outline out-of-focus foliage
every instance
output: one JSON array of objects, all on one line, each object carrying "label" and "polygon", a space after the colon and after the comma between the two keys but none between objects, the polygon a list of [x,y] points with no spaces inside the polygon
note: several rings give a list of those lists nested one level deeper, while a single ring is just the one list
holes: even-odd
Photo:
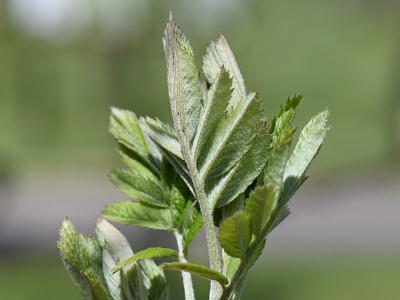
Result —
[{"label": "out-of-focus foliage", "polygon": [[[215,28],[220,29],[228,39],[248,84],[248,90],[258,89],[259,95],[270,103],[265,114],[270,118],[277,109],[280,100],[296,92],[306,92],[306,99],[297,119],[305,124],[307,116],[328,107],[334,112],[331,122],[335,129],[327,143],[326,149],[319,157],[321,169],[373,164],[385,159],[392,160],[399,151],[399,99],[397,89],[400,75],[399,56],[399,7],[395,2],[353,1],[300,2],[292,0],[282,1],[219,1],[217,6],[206,0],[185,2],[149,0],[138,6],[139,1],[120,0],[105,7],[106,1],[92,1],[92,6],[68,0],[80,9],[68,13],[76,20],[88,12],[87,19],[77,22],[72,34],[54,28],[51,34],[39,34],[34,29],[27,30],[25,18],[33,19],[38,12],[17,13],[19,0],[0,1],[0,160],[6,160],[18,167],[49,167],[60,164],[82,166],[82,161],[88,166],[102,164],[116,158],[112,151],[112,138],[107,134],[108,107],[112,105],[135,110],[138,115],[159,116],[162,121],[170,122],[164,72],[165,68],[160,37],[169,11],[174,11],[192,42],[195,53],[204,53],[204,40],[215,37]],[[194,58],[200,66],[201,55]]]}]

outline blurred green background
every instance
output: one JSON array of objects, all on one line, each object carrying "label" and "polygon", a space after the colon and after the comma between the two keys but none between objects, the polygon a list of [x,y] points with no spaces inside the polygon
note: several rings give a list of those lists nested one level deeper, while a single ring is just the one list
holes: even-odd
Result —
[{"label": "blurred green background", "polygon": [[[332,128],[317,159],[311,167],[308,193],[316,188],[323,199],[328,198],[324,192],[326,188],[331,196],[341,198],[344,204],[349,194],[337,195],[343,186],[353,193],[351,180],[357,178],[355,186],[361,190],[371,185],[387,190],[386,182],[391,181],[390,189],[398,187],[400,151],[400,2],[392,0],[303,1],[223,0],[219,1],[139,0],[0,0],[0,299],[80,299],[58,258],[55,244],[58,226],[69,211],[68,205],[80,206],[79,195],[89,201],[83,207],[91,214],[77,213],[71,221],[82,224],[78,231],[92,232],[80,218],[89,218],[90,226],[104,205],[85,194],[85,187],[101,191],[107,170],[119,162],[114,150],[115,144],[107,130],[109,107],[114,106],[133,110],[140,116],[156,116],[165,121],[170,121],[163,51],[161,37],[170,11],[188,36],[194,49],[198,69],[209,38],[216,38],[218,30],[223,32],[235,55],[249,91],[256,90],[264,100],[267,118],[271,119],[283,101],[293,93],[306,93],[306,98],[297,115],[296,123],[300,128],[315,114],[327,107],[331,110],[330,124]],[[332,251],[323,259],[296,253],[295,249],[275,259],[265,251],[262,262],[250,275],[243,299],[400,299],[400,262],[399,255],[400,231],[397,227],[390,238],[394,243],[379,251],[358,248],[351,253]],[[381,193],[373,200],[394,203],[387,210],[393,212],[400,197],[395,191],[388,196]],[[357,216],[353,215],[331,224],[332,228]],[[114,198],[104,199],[104,204],[123,199],[118,193]],[[207,282],[198,279],[200,295]],[[305,200],[301,203],[312,209],[314,202]],[[47,240],[43,227],[54,234]],[[23,242],[27,235],[37,243]],[[105,176],[96,183],[95,176]],[[172,282],[179,282],[179,277],[172,277]],[[356,226],[363,229],[364,223],[360,222]],[[321,210],[328,211],[330,203]],[[136,239],[136,250],[141,249]],[[339,206],[336,211],[346,211]]]}]

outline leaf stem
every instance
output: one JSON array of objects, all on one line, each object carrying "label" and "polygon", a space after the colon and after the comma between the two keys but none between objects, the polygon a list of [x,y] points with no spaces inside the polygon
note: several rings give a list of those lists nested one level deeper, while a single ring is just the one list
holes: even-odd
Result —
[{"label": "leaf stem", "polygon": [[[205,231],[206,238],[207,242],[210,266],[213,269],[219,272],[222,272],[222,260],[219,246],[214,226],[213,217],[213,207],[208,203],[203,182],[201,181],[199,173],[197,169],[196,164],[192,159],[190,152],[190,146],[182,147],[183,155],[187,164],[189,174],[192,179],[193,185],[200,208],[202,214]],[[219,283],[215,281],[211,281],[210,294],[210,300],[214,300],[219,299],[222,292],[222,288]]]},{"label": "leaf stem", "polygon": [[[183,271],[182,272],[181,271],[184,288],[185,296],[185,300],[195,300],[195,297],[193,284],[191,274],[187,272]],[[183,251],[183,242],[182,235],[177,231],[175,231],[174,234],[177,242],[179,255],[178,258],[179,262],[187,262],[185,255]]]}]

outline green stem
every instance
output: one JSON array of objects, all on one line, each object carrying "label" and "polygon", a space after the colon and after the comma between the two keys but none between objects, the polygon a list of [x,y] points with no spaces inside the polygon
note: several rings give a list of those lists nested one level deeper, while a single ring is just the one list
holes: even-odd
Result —
[{"label": "green stem", "polygon": [[[214,226],[213,217],[213,208],[208,203],[205,191],[204,184],[201,180],[195,162],[193,162],[189,146],[185,147],[182,147],[182,153],[186,161],[190,177],[191,177],[197,200],[199,204],[203,219],[204,226],[208,249],[210,268],[222,273],[222,261],[219,244],[217,238]],[[210,300],[218,300],[222,292],[222,288],[219,283],[215,281],[211,281],[210,294]],[[181,142],[181,144],[189,145]]]},{"label": "green stem", "polygon": [[[195,300],[195,297],[193,284],[191,274],[187,272],[181,271],[183,283],[185,295],[185,300]],[[175,231],[174,233],[177,243],[178,247],[179,257],[178,258],[179,262],[187,262],[184,251],[183,250],[183,245],[182,236],[179,232]]]},{"label": "green stem", "polygon": [[[219,272],[222,272],[222,261],[218,242],[214,226],[213,215],[213,210],[209,206],[207,201],[204,186],[200,181],[198,171],[193,169],[194,173],[192,177],[194,186],[201,211],[203,219],[208,249],[209,259],[211,268]],[[219,283],[215,281],[211,281],[210,296],[210,300],[219,299],[222,292],[222,288]]]}]

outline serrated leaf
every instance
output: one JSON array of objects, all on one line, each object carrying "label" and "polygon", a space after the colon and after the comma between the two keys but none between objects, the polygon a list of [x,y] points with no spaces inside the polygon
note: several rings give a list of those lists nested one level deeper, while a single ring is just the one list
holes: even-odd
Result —
[{"label": "serrated leaf", "polygon": [[136,254],[122,261],[116,266],[111,270],[113,274],[117,272],[126,266],[141,259],[168,257],[174,256],[178,258],[179,254],[176,250],[166,248],[156,247],[153,247],[146,249],[136,253]]},{"label": "serrated leaf", "polygon": [[174,22],[171,14],[167,25],[166,25],[163,38],[163,42],[167,67],[167,77],[169,97],[170,101],[174,124],[180,142],[188,147],[196,131],[201,108],[201,98],[198,80],[198,72],[195,65],[193,52],[189,41],[183,32]]},{"label": "serrated leaf", "polygon": [[246,202],[245,210],[251,217],[253,234],[258,238],[261,236],[263,229],[272,215],[275,211],[277,204],[277,199],[275,196],[274,186],[270,185],[268,186],[264,185],[262,186],[258,186],[251,192],[249,197]]},{"label": "serrated leaf", "polygon": [[62,224],[59,232],[60,236],[60,241],[57,243],[60,250],[61,257],[65,267],[74,283],[82,295],[84,299],[92,299],[92,294],[90,285],[82,273],[82,270],[87,270],[91,267],[101,282],[105,284],[101,269],[102,261],[102,249],[96,240],[92,237],[86,237],[78,233],[72,223],[67,219],[65,219]]},{"label": "serrated leaf", "polygon": [[214,178],[223,174],[231,169],[244,154],[248,149],[249,145],[264,124],[261,120],[263,112],[261,108],[261,101],[256,93],[251,93],[236,106],[231,109],[227,114],[226,118],[222,119],[202,150],[199,157],[198,163],[201,179],[205,180]]},{"label": "serrated leaf", "polygon": [[92,294],[92,298],[90,299],[97,300],[111,300],[111,298],[106,288],[99,279],[96,274],[92,268],[89,268],[89,269],[82,271],[82,274],[90,285]]},{"label": "serrated leaf", "polygon": [[123,145],[135,153],[142,163],[154,173],[156,174],[158,171],[157,164],[159,164],[158,159],[158,155],[152,155],[149,150],[148,146],[142,132],[139,127],[137,117],[133,112],[126,110],[118,109],[112,106],[111,110],[110,123],[110,131],[119,143]]},{"label": "serrated leaf", "polygon": [[285,169],[284,178],[284,192],[285,197],[289,197],[293,194],[293,190],[297,190],[299,181],[304,181],[302,179],[309,165],[318,152],[322,144],[324,138],[329,129],[326,125],[328,119],[329,111],[325,110],[312,118],[302,131],[298,141],[290,157]]},{"label": "serrated leaf", "polygon": [[242,259],[246,257],[246,252],[250,243],[252,235],[251,220],[249,216],[245,211],[239,211],[232,216],[222,221],[219,227],[219,234],[218,238],[222,247],[228,255],[238,258],[242,258]]},{"label": "serrated leaf", "polygon": [[207,80],[210,84],[214,84],[216,78],[221,66],[224,66],[229,72],[233,80],[233,84],[232,105],[234,106],[241,101],[241,100],[246,94],[246,89],[244,83],[244,81],[232,51],[223,35],[220,32],[216,41],[210,40],[210,44],[206,47],[206,53],[203,58],[203,71],[205,76]]},{"label": "serrated leaf", "polygon": [[140,173],[135,170],[130,170],[118,168],[115,168],[110,172],[109,177],[112,182],[116,187],[127,195],[131,197],[135,198],[150,205],[162,207],[167,207],[169,206],[163,194],[161,187],[161,183],[155,178],[147,177],[145,172],[140,172]]},{"label": "serrated leaf", "polygon": [[[296,94],[291,97],[288,97],[284,104],[280,106],[276,116],[273,117],[270,124],[270,133],[278,133],[279,130],[276,130],[275,126],[279,118],[283,119],[287,119],[286,120],[285,124],[281,124],[283,128],[289,126],[293,120],[294,117],[303,98],[303,94]],[[281,116],[285,113],[289,112],[290,110],[291,112],[288,116],[288,118],[281,118]]]},{"label": "serrated leaf", "polygon": [[233,168],[229,172],[218,178],[215,178],[206,182],[206,192],[211,205],[214,207],[220,207],[227,204],[236,198],[239,194],[243,193],[246,189],[261,172],[265,165],[270,149],[269,148],[271,137],[268,133],[268,129],[264,126],[262,127],[251,143],[248,149]]},{"label": "serrated leaf", "polygon": [[128,225],[133,225],[157,229],[173,231],[174,229],[172,222],[172,216],[169,208],[163,208],[152,206],[146,204],[133,201],[127,201],[123,202],[119,202],[112,204],[106,206],[105,210],[102,211],[101,216],[109,220]]},{"label": "serrated leaf", "polygon": [[168,124],[164,124],[163,122],[158,119],[152,119],[148,117],[144,118],[140,118],[139,123],[142,130],[153,140],[160,146],[166,150],[172,153],[181,159],[183,159],[181,148],[179,143],[178,138],[173,128],[171,128]]},{"label": "serrated leaf", "polygon": [[213,130],[217,128],[220,121],[224,118],[227,113],[227,109],[232,93],[231,86],[232,88],[232,81],[227,70],[222,66],[215,81],[208,92],[204,102],[204,107],[201,112],[200,119],[193,144],[192,155],[193,160],[196,161],[200,153],[200,149],[204,146]]},{"label": "serrated leaf", "polygon": [[214,270],[204,266],[196,264],[190,263],[178,262],[175,262],[171,263],[163,263],[159,266],[165,270],[175,270],[188,272],[205,278],[217,281],[223,286],[224,286],[229,283],[226,277],[222,274]]}]

